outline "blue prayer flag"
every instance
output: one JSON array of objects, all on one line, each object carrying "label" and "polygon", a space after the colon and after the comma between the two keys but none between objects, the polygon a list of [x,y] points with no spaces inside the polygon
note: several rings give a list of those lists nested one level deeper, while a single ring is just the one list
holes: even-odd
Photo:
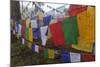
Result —
[{"label": "blue prayer flag", "polygon": [[40,37],[40,29],[38,28],[34,28],[32,29],[33,33],[33,38],[35,39],[39,39]]},{"label": "blue prayer flag", "polygon": [[70,53],[66,52],[62,52],[61,57],[61,61],[64,63],[70,63]]},{"label": "blue prayer flag", "polygon": [[49,25],[50,22],[52,18],[52,16],[50,15],[43,18],[44,25]]},{"label": "blue prayer flag", "polygon": [[35,45],[33,43],[32,47],[32,51],[35,52]]}]

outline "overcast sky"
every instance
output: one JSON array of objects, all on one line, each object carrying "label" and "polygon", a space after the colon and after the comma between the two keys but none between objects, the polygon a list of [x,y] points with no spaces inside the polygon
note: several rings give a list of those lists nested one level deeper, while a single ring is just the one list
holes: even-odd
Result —
[{"label": "overcast sky", "polygon": [[[55,8],[55,9],[60,7],[64,5],[65,4],[61,4],[49,3],[45,3],[44,6],[40,7],[46,12],[47,12],[53,9],[48,8],[47,5],[52,7]],[[23,6],[26,7],[26,5],[30,2],[23,2]],[[28,7],[29,9],[32,8],[32,3],[30,3],[30,5]],[[65,8],[69,8],[69,5],[66,5]],[[22,5],[22,2],[20,2],[20,5]]]}]

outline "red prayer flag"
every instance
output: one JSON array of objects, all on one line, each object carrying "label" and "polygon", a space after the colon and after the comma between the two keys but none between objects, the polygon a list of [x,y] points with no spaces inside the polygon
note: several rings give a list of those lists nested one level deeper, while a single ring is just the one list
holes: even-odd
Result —
[{"label": "red prayer flag", "polygon": [[80,13],[86,10],[87,8],[87,6],[77,5],[71,5],[68,11],[69,16],[75,16]]},{"label": "red prayer flag", "polygon": [[91,54],[82,54],[81,57],[81,61],[85,62],[88,61],[95,61],[95,56]]},{"label": "red prayer flag", "polygon": [[22,38],[25,38],[25,22],[24,23],[23,21],[21,30]]},{"label": "red prayer flag", "polygon": [[51,38],[53,41],[55,47],[60,46],[58,45],[64,46],[64,38],[63,33],[61,27],[61,22],[58,22],[50,25]]}]

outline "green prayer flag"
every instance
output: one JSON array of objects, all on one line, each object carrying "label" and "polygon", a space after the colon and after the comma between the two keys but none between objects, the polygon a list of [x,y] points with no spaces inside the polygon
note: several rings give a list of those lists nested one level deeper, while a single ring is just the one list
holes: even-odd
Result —
[{"label": "green prayer flag", "polygon": [[80,35],[79,34],[77,21],[77,17],[75,16],[70,18],[70,22],[74,23],[73,24],[73,31],[76,36]]},{"label": "green prayer flag", "polygon": [[44,50],[44,58],[48,58],[48,49],[46,47]]},{"label": "green prayer flag", "polygon": [[77,18],[78,17],[74,16],[70,18],[70,22],[72,23],[72,38],[73,44],[77,44],[78,42],[79,31],[78,30]]},{"label": "green prayer flag", "polygon": [[64,38],[65,44],[77,44],[78,40],[78,28],[77,23],[77,19],[74,15],[74,17],[70,17],[66,19],[62,22],[62,30],[64,34]]},{"label": "green prayer flag", "polygon": [[29,28],[25,28],[25,35],[27,41],[29,37],[28,36]]},{"label": "green prayer flag", "polygon": [[[28,38],[28,36],[29,28],[26,27],[25,30],[25,39],[28,40],[29,36]],[[27,42],[26,40],[26,45],[28,45],[28,41]]]}]

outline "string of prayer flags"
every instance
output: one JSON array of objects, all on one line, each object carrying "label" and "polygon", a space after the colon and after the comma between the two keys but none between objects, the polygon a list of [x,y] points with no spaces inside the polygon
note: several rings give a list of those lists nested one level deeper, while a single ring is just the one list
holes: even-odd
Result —
[{"label": "string of prayer flags", "polygon": [[33,41],[33,37],[32,28],[29,28],[28,37],[29,37],[29,41],[30,41],[28,45],[30,49]]},{"label": "string of prayer flags", "polygon": [[[94,7],[87,7],[87,10],[77,15],[77,22],[78,20],[77,24],[78,22],[79,34],[80,35],[79,38],[80,40],[85,42],[88,43],[93,43],[95,40],[95,11]],[[85,34],[85,35],[84,36],[84,34]]]},{"label": "string of prayer flags", "polygon": [[44,47],[46,45],[47,37],[45,34],[46,34],[48,27],[49,26],[42,26],[44,27],[40,27],[41,36],[42,44]]},{"label": "string of prayer flags", "polygon": [[80,62],[81,60],[81,54],[80,53],[76,53],[70,52],[70,60],[72,63],[75,62]]},{"label": "string of prayer flags", "polygon": [[47,16],[43,18],[44,25],[49,25],[50,22],[52,18],[52,16],[50,15]]},{"label": "string of prayer flags", "polygon": [[29,28],[30,20],[29,16],[26,20],[26,27]]},{"label": "string of prayer flags", "polygon": [[[61,56],[61,61],[65,63],[74,62],[80,62],[80,60],[83,61],[94,61],[95,59],[94,55],[90,54],[81,54],[77,53],[69,52],[62,51]],[[54,59],[55,57],[55,51],[52,49],[45,48],[43,49],[44,51],[44,58]],[[32,51],[38,53],[39,53],[40,48],[39,47],[38,45],[34,44],[32,46]],[[24,38],[20,38],[20,46],[21,48],[23,44],[24,46]],[[59,57],[60,57],[60,56],[59,55]]]},{"label": "string of prayer flags", "polygon": [[[49,14],[46,13],[45,18],[43,12],[38,10],[36,13],[37,13],[36,17],[29,17],[25,20],[27,21],[21,21],[15,22],[15,26],[13,29],[12,27],[11,31],[13,34],[17,34],[17,38],[19,42],[20,45],[18,46],[23,47],[26,45],[28,46],[28,48],[32,49],[33,54],[34,52],[34,57],[33,55],[32,59],[36,59],[39,58],[32,64],[47,63],[59,63],[57,62],[69,63],[85,61],[95,61],[95,26],[95,9],[92,5],[91,7],[78,5],[71,5],[68,11],[68,16],[65,16],[65,13],[62,12],[62,14],[58,13],[57,9],[55,14],[55,9],[54,11],[53,9],[54,13],[50,12],[51,14],[47,13]],[[44,62],[42,61],[47,60]],[[65,7],[62,8],[65,9]],[[36,15],[31,15],[34,16]],[[74,52],[69,52],[72,51]],[[76,52],[78,53],[73,53]],[[62,9],[61,11],[63,11]],[[14,29],[15,28],[15,31]],[[52,48],[53,47],[55,48]],[[37,58],[34,58],[35,57]]]},{"label": "string of prayer flags", "polygon": [[64,40],[66,44],[77,44],[78,40],[78,33],[77,20],[75,19],[77,19],[75,15],[74,17],[70,17],[66,19],[62,22],[62,30],[64,34]]},{"label": "string of prayer flags", "polygon": [[82,62],[95,61],[95,55],[89,54],[84,54],[86,53],[82,54],[81,55],[81,60]]},{"label": "string of prayer flags", "polygon": [[68,52],[64,52],[64,50],[61,54],[61,61],[64,63],[70,63],[70,53]]},{"label": "string of prayer flags", "polygon": [[84,11],[86,11],[87,7],[88,6],[76,5],[71,5],[68,10],[68,11],[69,16],[75,16],[80,13]]},{"label": "string of prayer flags", "polygon": [[40,28],[32,28],[33,34],[34,39],[39,39],[40,37]]},{"label": "string of prayer flags", "polygon": [[48,49],[48,54],[49,58],[48,56],[49,59],[54,59],[54,54],[55,56],[54,51],[53,49]]},{"label": "string of prayer flags", "polygon": [[54,43],[55,48],[56,47],[60,46],[58,45],[64,46],[64,38],[63,33],[61,27],[61,22],[56,22],[58,23],[50,24],[50,32],[52,36],[51,37]]}]

